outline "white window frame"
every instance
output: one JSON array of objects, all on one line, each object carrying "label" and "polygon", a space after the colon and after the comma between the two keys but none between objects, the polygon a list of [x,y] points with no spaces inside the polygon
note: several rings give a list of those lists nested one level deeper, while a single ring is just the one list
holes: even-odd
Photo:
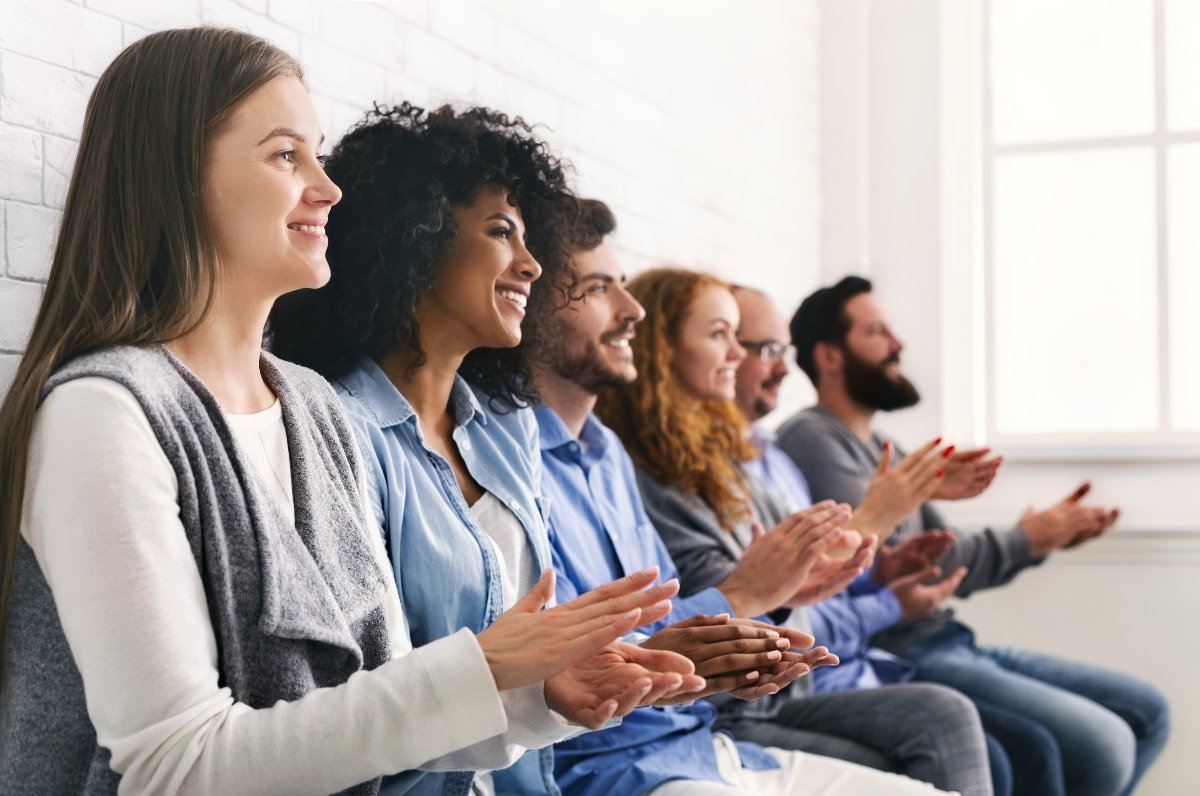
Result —
[{"label": "white window frame", "polygon": [[[991,139],[988,23],[990,3],[1004,0],[941,0],[941,121],[941,322],[945,333],[942,343],[942,398],[946,431],[977,443],[1001,446],[1009,458],[1037,461],[1200,461],[1200,432],[1170,431],[1170,372],[1167,238],[1166,153],[1170,144],[1200,142],[1200,131],[1171,133],[1166,128],[1164,0],[1153,0],[1155,118],[1153,131],[1146,135],[1020,144],[995,144]],[[1044,434],[1000,434],[996,429],[994,381],[994,317],[988,296],[993,296],[992,197],[992,166],[995,157],[1008,154],[1103,149],[1130,146],[1152,147],[1156,166],[1156,257],[1158,280],[1159,427],[1155,432]]]}]

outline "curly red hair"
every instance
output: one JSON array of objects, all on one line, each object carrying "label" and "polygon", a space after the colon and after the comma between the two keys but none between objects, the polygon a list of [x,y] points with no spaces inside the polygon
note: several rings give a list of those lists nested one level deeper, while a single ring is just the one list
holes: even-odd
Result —
[{"label": "curly red hair", "polygon": [[637,464],[662,485],[676,483],[700,497],[713,510],[726,530],[750,518],[745,479],[737,464],[751,460],[757,453],[747,438],[747,423],[731,401],[699,401],[681,384],[670,364],[670,354],[688,309],[702,290],[714,286],[729,289],[730,285],[710,275],[674,268],[658,268],[643,272],[629,282],[626,289],[644,306],[646,316],[631,344],[638,377],[631,386],[607,390],[600,396],[596,409],[598,416],[619,436]]}]

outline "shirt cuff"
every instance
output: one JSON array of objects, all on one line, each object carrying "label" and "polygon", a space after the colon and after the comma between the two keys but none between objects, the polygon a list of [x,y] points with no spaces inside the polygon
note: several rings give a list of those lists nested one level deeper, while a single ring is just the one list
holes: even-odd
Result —
[{"label": "shirt cuff", "polygon": [[1009,560],[1018,566],[1023,566],[1042,563],[1046,558],[1045,556],[1035,558],[1031,556],[1029,540],[1024,531],[1017,526],[1007,531],[994,533],[998,545],[1004,550]]},{"label": "shirt cuff", "polygon": [[505,732],[508,727],[507,713],[484,653],[474,634],[464,627],[451,635],[425,645],[411,654],[420,654],[427,680],[441,710],[430,717],[431,724],[441,722],[450,741],[449,750],[464,748]]},{"label": "shirt cuff", "polygon": [[673,612],[679,614],[686,614],[693,616],[700,614],[714,615],[723,614],[729,614],[732,618],[733,614],[731,606],[722,592],[714,585],[684,599],[675,598]]},{"label": "shirt cuff", "polygon": [[868,637],[897,624],[901,617],[901,608],[899,600],[890,589],[882,589],[876,592],[853,597],[854,605],[862,618],[866,631],[864,636]]},{"label": "shirt cuff", "polygon": [[502,699],[506,708],[510,724],[509,741],[529,749],[540,748],[574,736],[585,729],[572,723],[548,707],[544,692],[544,681],[532,685],[504,692]]}]

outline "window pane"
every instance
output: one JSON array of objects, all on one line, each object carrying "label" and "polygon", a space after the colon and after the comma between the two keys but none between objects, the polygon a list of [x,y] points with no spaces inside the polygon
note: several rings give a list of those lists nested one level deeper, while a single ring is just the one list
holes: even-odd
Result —
[{"label": "window pane", "polygon": [[1172,131],[1200,129],[1200,4],[1192,0],[1165,0],[1164,13],[1165,17],[1166,111],[1168,129]]},{"label": "window pane", "polygon": [[997,158],[994,165],[993,297],[995,420],[1000,434],[1054,434],[1148,431],[1158,427],[1157,288],[1153,151],[1140,148],[1012,155]]},{"label": "window pane", "polygon": [[1167,150],[1168,263],[1171,400],[1171,425],[1179,430],[1200,430],[1200,144],[1175,145]]},{"label": "window pane", "polygon": [[992,0],[990,29],[993,138],[997,144],[1149,133],[1153,128],[1153,0],[1107,0],[1099,7],[1094,0]]}]

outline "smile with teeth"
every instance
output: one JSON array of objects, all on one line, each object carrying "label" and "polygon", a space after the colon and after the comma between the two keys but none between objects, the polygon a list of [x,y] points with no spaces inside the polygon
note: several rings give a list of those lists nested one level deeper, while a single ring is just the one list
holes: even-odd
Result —
[{"label": "smile with teeth", "polygon": [[733,379],[736,373],[736,369],[732,368],[721,368],[716,371],[718,377],[724,379]]},{"label": "smile with teeth", "polygon": [[511,300],[521,308],[524,309],[527,303],[527,296],[517,291],[504,289],[498,289],[497,292],[501,297]]},{"label": "smile with teeth", "polygon": [[605,341],[605,344],[614,347],[628,349],[630,346],[630,339],[625,337],[621,337],[619,338],[613,338]]},{"label": "smile with teeth", "polygon": [[325,226],[320,226],[295,223],[291,224],[288,224],[288,228],[296,231],[325,236]]}]

